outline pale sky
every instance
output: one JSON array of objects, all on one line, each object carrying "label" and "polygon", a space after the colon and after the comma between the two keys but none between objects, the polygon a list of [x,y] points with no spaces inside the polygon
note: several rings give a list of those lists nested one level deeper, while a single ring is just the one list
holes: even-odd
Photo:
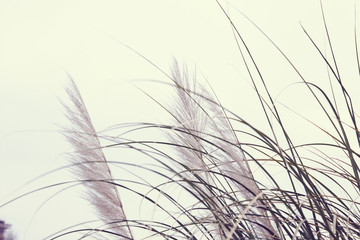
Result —
[{"label": "pale sky", "polygon": [[[64,88],[68,82],[68,73],[77,83],[97,130],[102,130],[114,124],[141,120],[166,121],[168,116],[150,99],[137,89],[133,84],[156,97],[162,98],[166,90],[162,85],[145,80],[168,81],[157,69],[119,42],[125,43],[155,63],[165,71],[169,71],[174,57],[192,67],[196,66],[197,70],[205,76],[216,92],[224,105],[237,112],[247,116],[249,120],[259,123],[259,114],[252,104],[256,99],[236,45],[230,25],[215,0],[9,0],[0,0],[0,169],[0,205],[27,191],[52,183],[70,180],[70,174],[65,170],[50,174],[26,185],[28,181],[65,164],[63,153],[71,149],[58,132],[60,126],[66,124],[59,99],[65,99]],[[233,0],[221,2],[228,11],[253,53],[269,83],[274,96],[279,96],[278,101],[297,107],[304,113],[316,114],[308,109],[307,100],[294,98],[294,87],[282,92],[288,86],[300,80],[284,59],[262,34],[241,15],[240,11],[258,25],[283,50],[306,77],[312,80],[326,76],[324,64],[301,29],[300,21],[321,48],[325,45],[324,28],[322,22],[320,2],[311,0]],[[79,189],[66,191],[50,200],[35,214],[36,208],[59,189],[35,193],[0,208],[0,218],[12,224],[20,239],[41,239],[67,225],[94,218],[84,206],[86,202],[80,199]],[[354,1],[339,1],[323,0],[324,9],[336,53],[345,76],[352,80],[357,77],[354,49]],[[346,83],[357,96],[359,81]]]}]

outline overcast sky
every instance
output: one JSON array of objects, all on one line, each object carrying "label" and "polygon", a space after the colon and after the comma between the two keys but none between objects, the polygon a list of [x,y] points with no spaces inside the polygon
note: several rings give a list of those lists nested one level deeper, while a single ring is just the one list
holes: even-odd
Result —
[{"label": "overcast sky", "polygon": [[[58,171],[25,185],[28,181],[65,164],[64,153],[70,149],[58,131],[60,125],[66,125],[59,99],[65,99],[64,88],[68,83],[68,73],[77,83],[97,130],[101,130],[116,123],[147,119],[163,121],[159,107],[132,84],[160,98],[166,93],[161,85],[152,82],[139,80],[168,80],[157,69],[121,43],[127,44],[168,72],[174,57],[204,74],[219,96],[224,105],[256,122],[258,117],[252,103],[255,99],[229,23],[214,0],[19,0],[0,0],[0,198],[1,204],[27,191],[49,184],[71,179],[69,173],[64,170]],[[300,22],[321,46],[326,45],[319,1],[273,0],[234,0],[229,2],[221,1],[224,7],[229,10],[238,29],[248,43],[262,70],[269,80],[274,96],[279,95],[278,101],[305,106],[304,111],[308,111],[305,99],[300,103],[290,96],[295,92],[281,90],[300,80],[272,45],[240,12],[244,14],[259,26],[291,59],[308,79],[322,78],[326,72],[322,61],[301,29]],[[0,208],[0,218],[12,224],[20,239],[40,239],[70,224],[87,219],[85,206],[81,216],[74,216],[73,211],[84,204],[75,190],[63,193],[48,202],[35,214],[37,208],[56,191],[44,192],[35,193]],[[354,1],[336,1],[324,0],[323,4],[336,52],[345,76],[352,78],[357,74],[354,51]],[[356,94],[357,88],[355,84],[352,89]],[[65,210],[58,210],[65,206]]]}]

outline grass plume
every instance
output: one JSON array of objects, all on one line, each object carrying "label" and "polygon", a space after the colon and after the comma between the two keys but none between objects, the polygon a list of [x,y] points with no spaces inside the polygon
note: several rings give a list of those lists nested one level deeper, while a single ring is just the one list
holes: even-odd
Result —
[{"label": "grass plume", "polygon": [[63,132],[67,140],[74,147],[74,152],[70,154],[69,158],[72,163],[72,170],[77,177],[79,181],[82,181],[86,189],[86,199],[90,201],[98,215],[119,238],[117,239],[131,239],[131,232],[129,228],[123,207],[117,188],[114,183],[111,171],[103,152],[96,132],[93,126],[89,115],[77,87],[72,80],[69,87],[66,90],[69,98],[74,106],[64,106],[66,110],[66,114],[68,118],[72,123],[73,128],[65,129]]}]

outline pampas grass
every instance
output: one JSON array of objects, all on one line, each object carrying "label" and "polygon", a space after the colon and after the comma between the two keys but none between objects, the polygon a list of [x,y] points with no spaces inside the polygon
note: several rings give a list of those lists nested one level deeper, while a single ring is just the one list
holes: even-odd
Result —
[{"label": "pampas grass", "polygon": [[72,170],[79,181],[82,181],[86,187],[85,198],[90,201],[97,213],[100,219],[104,221],[109,229],[114,234],[120,239],[132,239],[132,234],[129,227],[116,185],[113,179],[112,174],[102,150],[97,134],[93,126],[89,115],[75,83],[71,80],[71,85],[66,89],[70,99],[73,104],[72,108],[68,106],[65,106],[68,119],[73,123],[72,128],[63,131],[67,140],[71,143],[75,150],[68,159],[73,163]]},{"label": "pampas grass", "polygon": [[[101,146],[76,86],[72,83],[68,91],[75,108],[68,108],[68,117],[74,127],[66,132],[67,139],[75,148],[75,154],[71,159],[73,165],[72,169],[88,190],[87,198],[107,226],[96,230],[109,232],[125,239],[147,238],[174,239],[329,239],[360,239],[359,188],[360,184],[358,163],[360,140],[355,109],[350,96],[340,76],[324,14],[323,19],[331,55],[328,59],[304,28],[304,33],[323,59],[330,73],[329,80],[332,85],[332,92],[327,92],[315,83],[306,80],[287,56],[268,38],[296,72],[331,124],[332,129],[323,129],[315,122],[311,122],[330,140],[323,142],[311,142],[296,146],[287,129],[276,103],[268,88],[268,84],[241,34],[227,12],[219,3],[220,7],[232,26],[239,48],[264,114],[264,126],[269,128],[270,132],[256,127],[239,115],[222,106],[215,95],[197,81],[196,72],[192,72],[185,66],[181,67],[175,60],[170,74],[166,74],[174,88],[173,105],[161,105],[173,119],[173,124],[135,123],[132,130],[124,130],[124,136],[101,136],[112,143]],[[134,183],[145,187],[149,190],[128,187],[112,177],[110,169],[102,152],[101,148],[125,147],[144,155],[157,167],[134,165],[139,170],[158,175],[162,182],[155,184],[143,177],[138,177],[137,182],[128,179],[129,184]],[[116,187],[131,192],[152,206],[153,217],[144,219],[127,219]],[[126,133],[143,131],[161,129],[167,140],[142,140],[125,138]],[[273,175],[273,169],[281,170],[283,175]],[[345,105],[345,111],[340,108],[340,101]],[[117,125],[118,130],[129,125]],[[178,190],[170,192],[170,186]],[[141,233],[132,235],[132,231]]]},{"label": "pampas grass", "polygon": [[[65,106],[66,114],[71,126],[62,131],[74,151],[68,154],[71,172],[84,187],[84,197],[91,205],[102,223],[95,227],[87,228],[83,223],[55,234],[47,239],[57,239],[81,232],[81,239],[91,238],[98,239],[218,239],[222,240],[269,239],[273,240],[298,239],[340,239],[353,240],[360,239],[359,176],[360,139],[357,110],[340,74],[324,12],[322,13],[330,55],[325,54],[304,27],[305,34],[322,59],[329,73],[330,91],[304,77],[300,71],[279,47],[253,23],[280,53],[301,80],[313,99],[314,106],[318,106],[329,123],[328,129],[300,114],[296,115],[315,127],[321,134],[318,141],[298,144],[295,136],[288,132],[284,117],[268,86],[272,81],[265,78],[242,34],[226,10],[218,1],[220,8],[231,25],[238,48],[243,60],[263,114],[263,125],[259,127],[247,121],[247,117],[223,106],[212,89],[199,81],[196,72],[174,60],[169,74],[159,68],[148,59],[136,52],[140,56],[162,71],[168,79],[173,92],[172,104],[157,102],[172,118],[172,122],[168,124],[144,122],[117,125],[99,133],[95,130],[75,82],[71,81],[67,90],[71,104]],[[109,161],[102,150],[115,149],[121,153],[134,152],[132,156]],[[140,201],[139,215],[128,213],[127,206]],[[355,51],[359,67],[357,36],[355,31]],[[140,164],[134,159],[146,159],[145,164]],[[115,169],[127,174],[113,174]],[[134,201],[126,202],[121,199],[130,199]],[[157,138],[155,132],[163,134]],[[289,110],[297,113],[296,109]]]}]

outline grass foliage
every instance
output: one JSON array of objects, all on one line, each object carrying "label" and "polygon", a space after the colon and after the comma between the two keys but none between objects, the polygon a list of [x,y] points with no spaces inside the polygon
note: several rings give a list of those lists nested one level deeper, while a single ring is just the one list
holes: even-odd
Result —
[{"label": "grass foliage", "polygon": [[[323,22],[326,30],[330,56],[325,55],[307,32],[303,29],[308,38],[327,66],[332,91],[327,91],[316,83],[306,80],[286,55],[269,39],[296,72],[312,96],[314,105],[318,105],[332,128],[324,129],[315,122],[311,122],[327,139],[323,141],[303,143],[297,146],[288,131],[278,106],[268,88],[269,80],[263,78],[261,71],[235,23],[219,3],[233,30],[239,52],[243,58],[264,116],[262,128],[256,127],[244,117],[232,111],[221,104],[214,93],[196,80],[196,74],[175,61],[169,74],[161,70],[169,80],[174,91],[172,104],[166,105],[158,102],[174,120],[171,124],[145,123],[120,124],[112,128],[114,134],[96,133],[81,96],[73,81],[67,90],[73,105],[66,106],[68,118],[72,125],[63,132],[76,151],[69,156],[72,171],[86,188],[86,196],[103,223],[94,228],[88,228],[83,224],[54,235],[48,239],[57,239],[79,233],[83,239],[92,237],[96,239],[219,239],[223,240],[262,239],[360,239],[360,205],[358,197],[360,188],[359,165],[360,134],[358,127],[356,109],[340,75],[324,15]],[[103,150],[116,149],[125,153],[135,152],[132,158],[108,161]],[[133,203],[122,201],[122,198],[136,202],[140,201],[143,218],[126,217],[127,208]],[[110,169],[121,169],[130,178],[115,177]],[[133,158],[146,158],[147,164],[139,164]],[[165,136],[157,138],[155,132],[159,132]],[[359,68],[358,48],[355,44]],[[357,43],[356,31],[353,42]],[[140,138],[131,136],[145,136]]]}]

